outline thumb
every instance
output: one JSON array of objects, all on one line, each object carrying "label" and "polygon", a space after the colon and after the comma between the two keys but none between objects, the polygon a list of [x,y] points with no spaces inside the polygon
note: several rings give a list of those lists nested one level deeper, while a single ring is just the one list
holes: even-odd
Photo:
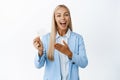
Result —
[{"label": "thumb", "polygon": [[63,40],[64,45],[67,47],[68,47],[67,43]]}]

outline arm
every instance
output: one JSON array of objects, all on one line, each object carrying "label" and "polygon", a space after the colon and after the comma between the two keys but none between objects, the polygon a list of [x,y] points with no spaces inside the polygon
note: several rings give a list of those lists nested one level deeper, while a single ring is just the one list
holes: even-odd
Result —
[{"label": "arm", "polygon": [[86,54],[84,42],[82,36],[79,37],[77,43],[78,41],[78,51],[77,52],[79,53],[76,53],[72,54],[72,57],[71,62],[76,64],[82,68],[85,68],[88,64],[88,60]]},{"label": "arm", "polygon": [[43,52],[43,55],[41,57],[38,53],[35,57],[34,63],[36,67],[36,68],[40,68],[44,66],[45,60],[45,54],[47,54]]},{"label": "arm", "polygon": [[[54,45],[55,49],[56,49],[62,53],[66,55],[67,55],[70,60],[70,62],[74,63],[83,68],[87,66],[88,62],[85,49],[84,42],[82,36],[77,36],[75,43],[76,45],[75,44],[76,48],[76,51],[74,51],[78,53],[75,53],[71,52],[71,51],[66,43],[63,41],[64,45],[57,43]],[[71,44],[71,46],[72,46],[72,45]]]},{"label": "arm", "polygon": [[[38,50],[38,52],[35,57],[34,62],[34,63],[36,67],[36,68],[40,68],[43,67],[46,59],[46,53],[45,48],[46,46],[45,45],[46,39],[44,39],[44,36],[42,40],[43,48],[42,52],[40,52]],[[42,53],[42,56],[41,54]]]}]

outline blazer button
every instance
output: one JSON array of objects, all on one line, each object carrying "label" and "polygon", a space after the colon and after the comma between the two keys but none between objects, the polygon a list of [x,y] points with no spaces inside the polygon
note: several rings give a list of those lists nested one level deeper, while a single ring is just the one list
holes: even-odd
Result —
[{"label": "blazer button", "polygon": [[72,64],[75,64],[75,62],[72,62]]}]

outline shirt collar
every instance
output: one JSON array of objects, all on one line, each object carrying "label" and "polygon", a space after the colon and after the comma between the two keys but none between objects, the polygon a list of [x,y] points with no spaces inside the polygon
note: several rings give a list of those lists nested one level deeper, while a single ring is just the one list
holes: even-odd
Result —
[{"label": "shirt collar", "polygon": [[[65,37],[69,38],[71,31],[69,28],[67,32],[63,37]],[[56,38],[56,39],[60,37],[61,37],[57,31]]]}]

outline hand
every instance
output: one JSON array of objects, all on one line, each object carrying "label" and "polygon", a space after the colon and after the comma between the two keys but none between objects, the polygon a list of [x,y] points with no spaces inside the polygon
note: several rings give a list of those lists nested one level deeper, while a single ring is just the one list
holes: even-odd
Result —
[{"label": "hand", "polygon": [[43,47],[42,40],[41,42],[40,37],[36,37],[33,41],[33,44],[36,49],[37,49],[40,56],[42,55]]},{"label": "hand", "polygon": [[69,48],[67,44],[66,45],[65,41],[63,41],[64,45],[57,43],[54,45],[55,49],[56,49],[62,53],[66,55],[70,58],[72,58],[72,53]]}]

